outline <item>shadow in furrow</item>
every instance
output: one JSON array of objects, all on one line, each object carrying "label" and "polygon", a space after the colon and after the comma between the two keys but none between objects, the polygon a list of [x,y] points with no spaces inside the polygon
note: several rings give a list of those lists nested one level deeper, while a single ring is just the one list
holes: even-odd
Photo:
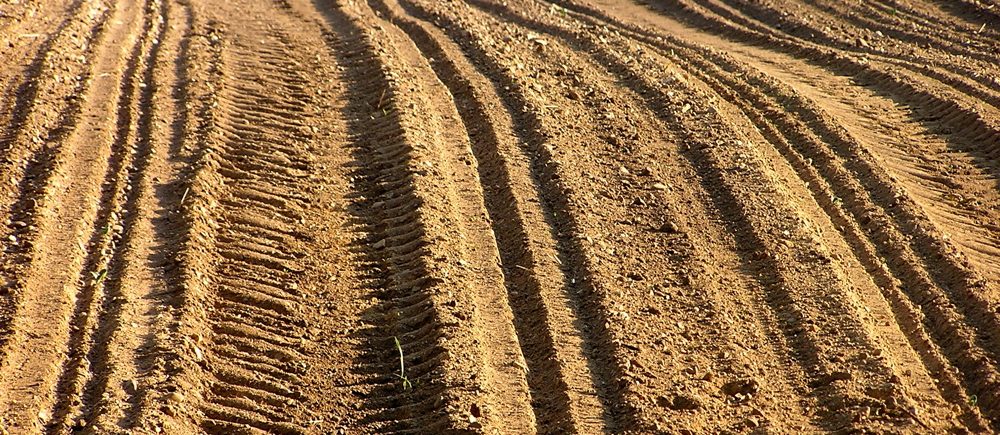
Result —
[{"label": "shadow in furrow", "polygon": [[[343,78],[349,98],[344,110],[356,170],[351,173],[354,191],[350,195],[352,220],[351,225],[369,236],[354,243],[351,249],[371,269],[362,279],[378,303],[361,315],[367,325],[354,334],[363,358],[354,365],[356,371],[373,386],[371,392],[360,397],[369,413],[360,422],[380,432],[397,433],[449,433],[464,432],[450,426],[447,405],[449,401],[447,389],[442,383],[442,363],[447,356],[440,343],[445,336],[442,322],[427,290],[437,279],[429,276],[426,263],[425,230],[420,208],[421,200],[414,194],[410,164],[412,148],[405,138],[392,85],[381,61],[361,28],[340,10],[317,1],[316,6],[336,33],[326,35],[333,55],[346,71]],[[405,375],[412,388],[400,378],[401,361],[405,366]],[[395,339],[400,341],[400,349],[396,348]]]},{"label": "shadow in furrow", "polygon": [[[472,86],[434,38],[419,25],[406,19],[399,20],[384,3],[372,1],[372,7],[406,32],[425,57],[433,60],[430,64],[437,76],[455,98],[458,111],[467,130],[477,162],[478,173],[484,194],[484,200],[499,248],[509,302],[514,314],[514,324],[528,369],[527,376],[539,433],[560,433],[579,432],[578,422],[571,413],[572,399],[568,393],[570,387],[562,373],[556,352],[556,343],[560,337],[553,336],[537,274],[535,253],[526,245],[530,240],[516,203],[511,174],[503,163],[498,134],[482,103],[472,92]],[[560,239],[552,211],[543,205],[543,214],[553,241]],[[563,294],[572,294],[572,275],[563,275]],[[530,180],[538,198],[544,197],[540,181],[536,178]],[[590,357],[588,363],[592,371],[596,362]],[[594,389],[593,380],[587,379],[591,383],[585,389]],[[585,336],[584,332],[577,327],[576,334]],[[517,139],[527,141],[522,133]]]},{"label": "shadow in furrow", "polygon": [[[138,215],[135,203],[141,190],[135,185],[145,172],[149,146],[148,140],[139,141],[134,151],[129,140],[134,121],[140,122],[140,135],[147,135],[151,111],[146,109],[144,119],[133,120],[133,103],[139,95],[139,103],[149,108],[152,86],[139,92],[139,69],[146,41],[152,36],[152,23],[149,14],[144,13],[143,37],[136,41],[120,83],[121,95],[117,105],[117,128],[113,137],[108,169],[105,175],[96,219],[87,245],[90,251],[84,261],[78,281],[82,286],[71,321],[77,328],[71,333],[69,343],[69,369],[64,370],[57,385],[58,398],[53,415],[54,421],[63,421],[73,409],[72,400],[81,399],[80,406],[86,409],[84,419],[89,422],[99,404],[106,380],[108,341],[119,327],[122,294],[119,287],[121,258],[125,253],[122,248],[128,245],[132,228]],[[131,185],[124,207],[119,209],[115,197],[121,194],[125,185]],[[116,238],[113,229],[115,212],[122,220],[123,233]],[[88,370],[90,374],[82,390],[82,398],[75,390],[75,385]],[[113,252],[111,260],[105,265],[103,261],[105,247]],[[90,316],[97,316],[93,331],[88,331],[87,324]],[[151,66],[145,70],[143,81],[148,84],[151,74]],[[147,0],[144,10],[148,12],[153,8],[152,0]],[[50,426],[50,433],[57,433],[62,427]],[[92,273],[104,274],[103,280],[98,281]],[[153,45],[152,59],[159,44]],[[136,166],[133,171],[128,165]]]},{"label": "shadow in furrow", "polygon": [[633,74],[626,65],[590,40],[573,35],[562,29],[512,13],[504,6],[480,0],[468,0],[477,8],[539,33],[556,36],[576,50],[591,54],[597,62],[605,67],[617,82],[642,98],[645,105],[674,131],[683,132],[680,136],[691,146],[682,147],[680,153],[696,171],[702,188],[709,194],[715,209],[720,210],[725,225],[740,247],[738,254],[749,279],[758,282],[764,291],[764,300],[774,313],[784,340],[792,347],[794,359],[811,378],[809,394],[819,402],[824,404],[815,417],[816,424],[829,430],[840,430],[851,425],[851,417],[846,407],[857,404],[854,399],[828,381],[829,377],[819,359],[824,353],[818,343],[803,330],[807,317],[797,305],[789,286],[779,272],[782,268],[766,250],[767,244],[758,234],[753,223],[748,218],[749,214],[725,180],[722,171],[709,151],[714,145],[709,139],[690,132],[699,131],[689,127],[691,121],[684,118],[662,98],[662,91],[652,87],[640,80],[632,79]]}]

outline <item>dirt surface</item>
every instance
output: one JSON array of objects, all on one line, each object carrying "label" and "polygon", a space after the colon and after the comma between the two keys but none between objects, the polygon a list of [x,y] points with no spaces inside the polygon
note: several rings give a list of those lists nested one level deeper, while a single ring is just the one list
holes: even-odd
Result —
[{"label": "dirt surface", "polygon": [[0,0],[0,382],[0,433],[338,434],[343,433],[979,433],[1000,431],[1000,4],[993,0],[639,0]]}]

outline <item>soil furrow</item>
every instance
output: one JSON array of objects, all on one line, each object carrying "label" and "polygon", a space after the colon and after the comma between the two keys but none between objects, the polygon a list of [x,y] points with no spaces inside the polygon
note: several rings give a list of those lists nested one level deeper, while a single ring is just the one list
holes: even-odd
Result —
[{"label": "soil furrow", "polygon": [[1000,116],[996,1],[670,0],[232,0],[0,0],[0,215],[0,433],[476,433],[991,433],[1000,429]]},{"label": "soil furrow", "polygon": [[[398,42],[390,46],[370,35],[360,36],[366,45],[378,42],[380,48],[370,51],[381,55],[361,54],[361,60],[351,59],[357,72],[370,78],[354,87],[373,87],[377,92],[356,95],[355,116],[371,113],[369,125],[354,124],[358,158],[376,171],[365,174],[364,205],[379,219],[367,222],[373,236],[373,261],[383,262],[387,278],[377,291],[384,304],[379,310],[388,325],[373,325],[368,339],[371,354],[390,374],[394,363],[407,379],[379,388],[401,390],[392,401],[374,401],[369,406],[386,410],[374,416],[373,424],[382,424],[390,431],[420,431],[440,427],[471,430],[509,425],[508,430],[532,427],[534,419],[530,411],[522,361],[506,298],[500,299],[496,290],[504,291],[502,273],[496,262],[497,250],[490,227],[466,221],[470,217],[487,215],[474,170],[468,166],[473,157],[467,138],[457,134],[465,129],[448,92],[404,34],[391,26],[372,25],[379,37]],[[376,17],[365,6],[330,12],[328,18],[335,27],[356,28]],[[394,78],[399,74],[412,75],[428,96],[411,100],[416,95],[400,94]],[[455,325],[464,323],[481,324],[490,336],[456,334]],[[430,295],[418,305],[409,300],[422,294]],[[439,176],[454,180],[454,184],[434,182]],[[442,390],[438,400],[423,390]],[[455,367],[455,360],[470,361],[465,367]],[[398,355],[393,350],[393,340],[400,342]],[[426,347],[424,354],[411,352]],[[481,391],[478,398],[468,392]],[[434,288],[451,288],[445,293]]]},{"label": "soil furrow", "polygon": [[[959,363],[960,366],[964,366],[977,367],[975,366],[983,367],[981,364],[981,357],[972,356],[968,358],[963,356]],[[973,396],[977,396],[983,394],[984,390],[988,395],[989,387],[976,387],[979,386],[985,385],[981,383],[982,377],[978,376],[974,376],[971,381],[972,389],[980,393]],[[935,305],[929,305],[928,308],[931,313],[938,312],[939,308],[936,302],[928,302]],[[953,347],[954,343],[954,339],[944,339],[946,340],[941,342],[946,344],[947,347]],[[928,300],[930,300],[922,296],[918,296],[918,302],[926,305]],[[988,320],[989,315],[987,313],[987,318],[986,323],[982,325],[987,328],[992,328],[990,325],[992,321]],[[938,285],[935,283],[929,283],[924,286],[927,287],[932,288]],[[982,316],[981,314],[975,314],[975,310],[972,314],[973,318],[978,318]],[[945,283],[944,286],[954,288],[954,284],[949,284]],[[893,247],[888,248],[886,249],[892,250],[897,245],[894,241]],[[939,254],[931,254],[940,259],[941,255]],[[952,317],[957,314],[950,314],[952,315],[945,314],[946,317]],[[976,344],[971,344],[972,348],[978,347]],[[930,327],[932,330],[936,328],[935,326],[931,325]],[[987,350],[992,345],[985,345]],[[904,223],[903,228],[910,226]],[[937,242],[931,242],[932,247]],[[862,217],[859,219],[863,219],[867,220],[867,218]],[[961,289],[961,285],[960,283],[958,288]],[[962,314],[958,313],[957,315],[961,316]],[[971,306],[979,305],[975,304]],[[960,335],[964,335],[962,332]],[[946,266],[949,267],[954,267],[952,266]]]},{"label": "soil furrow", "polygon": [[[126,423],[124,415],[115,416],[100,403],[116,395],[121,401],[134,404],[138,402],[139,383],[134,377],[137,343],[120,346],[114,340],[121,336],[147,337],[150,333],[145,324],[140,326],[136,314],[153,310],[151,305],[142,300],[148,293],[154,292],[144,265],[127,271],[126,258],[139,254],[136,250],[137,241],[150,231],[139,230],[149,217],[142,214],[149,206],[140,208],[139,201],[147,188],[151,144],[153,80],[152,69],[165,31],[159,3],[147,2],[142,40],[136,45],[125,74],[130,78],[122,81],[122,96],[118,106],[118,129],[112,142],[119,146],[111,151],[109,173],[100,198],[101,206],[90,243],[90,256],[85,260],[81,280],[91,286],[91,293],[84,292],[78,300],[78,307],[91,306],[77,311],[73,317],[95,322],[92,329],[77,329],[71,339],[70,354],[72,363],[64,370],[59,387],[61,399],[54,407],[53,421],[60,421],[64,427],[84,428],[89,426],[108,429]],[[137,278],[128,285],[123,285],[123,275]],[[63,427],[53,424],[51,430],[62,431]]]},{"label": "soil furrow", "polygon": [[877,294],[877,293],[876,292],[876,294]]},{"label": "soil furrow", "polygon": [[[662,401],[657,400],[660,403],[666,402],[668,403],[660,406],[669,406],[669,397],[666,398],[663,398]],[[567,64],[576,64],[579,62],[570,62]],[[435,20],[439,20],[442,18],[438,17],[435,17]],[[504,85],[505,88],[508,87],[505,83]],[[641,406],[643,407],[647,406],[645,404]],[[446,30],[449,26],[445,26]],[[634,359],[630,359],[631,361],[635,361]],[[519,106],[524,108],[524,105]],[[512,86],[509,88],[513,88]]]},{"label": "soil furrow", "polygon": [[[112,148],[114,121],[129,122],[110,116],[110,127],[83,123],[73,128],[81,119],[97,118],[97,114],[122,103],[119,83],[127,83],[134,72],[126,62],[130,48],[138,44],[142,20],[133,19],[142,13],[142,5],[124,4],[115,9],[112,24],[101,37],[86,87],[85,103],[80,106],[79,113],[66,120],[69,132],[56,144],[35,157],[37,162],[44,162],[45,168],[34,168],[40,175],[33,193],[35,206],[28,219],[39,228],[23,238],[28,262],[23,273],[23,287],[30,290],[23,295],[13,329],[19,337],[18,347],[39,350],[9,354],[3,365],[4,379],[12,380],[8,392],[23,390],[17,382],[28,382],[45,394],[34,394],[30,401],[14,396],[5,401],[6,413],[15,425],[31,427],[39,423],[48,424],[52,414],[49,409],[57,393],[55,368],[65,367],[67,355],[75,353],[75,343],[70,336],[71,329],[90,329],[90,324],[82,318],[71,319],[75,301],[87,305],[93,299],[90,284],[79,279],[88,256],[86,249],[88,228],[93,228],[101,209],[98,191],[104,179],[115,176],[108,170],[111,163],[98,158]],[[12,378],[10,370],[34,372],[36,376]],[[74,222],[74,225],[57,226],[57,222]]]},{"label": "soil furrow", "polygon": [[[726,28],[732,33],[728,36],[765,48],[778,49],[806,59],[821,67],[832,69],[842,75],[854,76],[868,83],[877,83],[884,90],[913,107],[926,108],[936,118],[944,118],[954,131],[971,131],[974,137],[981,137],[995,141],[999,130],[996,121],[997,100],[996,83],[991,81],[991,75],[970,71],[965,74],[955,74],[929,67],[926,59],[908,61],[880,55],[869,49],[859,50],[850,44],[831,42],[837,49],[807,41],[802,38],[782,34],[768,26],[768,22],[779,21],[774,27],[780,27],[783,14],[773,11],[768,12],[762,23],[735,16],[717,8],[707,11],[696,5],[671,0],[656,8],[662,10],[678,11],[682,17],[708,30]],[[970,77],[976,79],[981,83],[970,82]],[[824,32],[814,29],[819,35]],[[984,106],[984,102],[993,106]]]},{"label": "soil furrow", "polygon": [[[952,340],[947,340],[950,341]],[[946,342],[947,342],[947,341],[946,340]]]},{"label": "soil furrow", "polygon": [[[580,351],[588,346],[580,337],[583,333],[574,326],[577,317],[569,296],[551,290],[566,285],[557,281],[544,281],[546,276],[559,276],[557,241],[553,239],[554,230],[544,216],[551,213],[532,204],[529,200],[541,197],[540,180],[531,175],[524,153],[512,145],[520,140],[509,115],[493,115],[504,106],[489,83],[445,36],[426,24],[400,17],[399,5],[391,4],[378,6],[383,14],[398,20],[428,58],[439,60],[431,65],[455,97],[463,120],[470,131],[486,202],[501,253],[515,325],[524,355],[538,431],[545,433],[576,432],[590,433],[603,430],[603,406],[597,399],[590,367],[594,363]],[[562,276],[563,283],[573,279],[569,276]]]},{"label": "soil furrow", "polygon": [[5,308],[0,319],[3,326],[5,347],[11,338],[13,317],[20,305],[21,297],[18,283],[19,265],[24,263],[27,248],[22,239],[35,228],[25,216],[30,216],[30,207],[37,206],[37,202],[30,201],[39,185],[34,178],[46,175],[43,169],[48,163],[36,160],[46,141],[57,141],[66,135],[65,121],[72,118],[79,109],[79,101],[73,97],[84,89],[89,64],[85,59],[92,54],[92,44],[104,30],[110,11],[100,2],[87,2],[82,0],[71,5],[64,20],[40,48],[25,72],[26,78],[17,88],[10,119],[0,143],[3,148],[2,175],[4,196],[2,206],[8,216],[0,233],[6,257],[3,263]]}]

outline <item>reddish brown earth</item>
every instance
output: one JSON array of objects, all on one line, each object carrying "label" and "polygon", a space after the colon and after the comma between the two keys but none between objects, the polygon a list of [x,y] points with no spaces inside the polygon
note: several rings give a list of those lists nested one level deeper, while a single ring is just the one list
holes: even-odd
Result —
[{"label": "reddish brown earth", "polygon": [[0,0],[0,433],[248,433],[922,433],[1000,432],[1000,4],[993,0],[447,0]]}]

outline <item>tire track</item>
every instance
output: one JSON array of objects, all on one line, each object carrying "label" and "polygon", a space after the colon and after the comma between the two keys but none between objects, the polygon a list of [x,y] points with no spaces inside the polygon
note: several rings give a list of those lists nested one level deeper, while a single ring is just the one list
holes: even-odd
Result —
[{"label": "tire track", "polygon": [[[386,321],[394,326],[380,330],[383,338],[374,340],[372,348],[392,349],[385,339],[389,334],[400,337],[414,383],[423,381],[431,392],[388,393],[387,401],[378,400],[371,405],[388,410],[378,419],[391,422],[389,431],[456,430],[490,430],[501,427],[519,433],[535,425],[530,409],[521,355],[506,299],[496,298],[496,290],[503,291],[503,273],[491,259],[498,256],[491,228],[466,222],[467,217],[487,215],[475,170],[468,165],[475,159],[466,137],[443,133],[449,128],[465,131],[448,92],[412,45],[398,44],[377,60],[381,72],[369,72],[368,77],[389,76],[387,82],[366,84],[372,91],[366,106],[356,107],[360,113],[382,109],[384,115],[374,121],[380,124],[360,130],[385,132],[370,138],[360,135],[362,161],[372,161],[381,172],[371,175],[374,202],[369,205],[380,219],[372,223],[373,233],[383,238],[375,243],[392,278],[383,283]],[[393,79],[398,72],[410,73],[418,68],[419,86],[433,96],[428,100],[410,100],[413,94],[399,94]],[[492,331],[489,336],[467,335],[453,327],[468,322],[478,325],[473,331]],[[431,111],[427,119],[419,120],[398,109],[423,107]],[[407,37],[390,27],[381,34],[393,39]],[[360,8],[352,18],[365,23],[370,13]],[[453,177],[453,184],[424,178],[429,175]],[[450,158],[439,153],[454,146],[459,155]],[[471,367],[457,367],[450,361],[471,360]],[[460,200],[454,186],[462,186],[461,195],[475,194]],[[441,295],[435,288],[440,287],[456,289]],[[438,163],[433,166],[416,163],[424,159]],[[373,97],[384,88],[385,100]],[[432,126],[426,133],[421,132],[420,124]],[[440,364],[445,364],[443,373],[433,373]],[[477,390],[482,391],[477,399],[467,395]],[[453,273],[467,275],[457,283]],[[436,222],[452,222],[451,229]],[[423,284],[409,288],[407,281]],[[444,400],[430,401],[439,393]],[[427,348],[436,340],[438,349]]]},{"label": "tire track", "polygon": [[[523,162],[528,158],[521,150],[508,148],[511,143],[531,140],[517,134],[509,115],[494,115],[486,108],[499,109],[504,105],[483,76],[479,76],[474,67],[445,36],[420,22],[401,17],[399,4],[376,4],[375,9],[404,29],[426,57],[437,60],[431,66],[456,99],[460,113],[473,141],[473,149],[495,237],[499,246],[515,323],[525,360],[538,432],[547,433],[593,433],[603,431],[604,407],[597,399],[591,367],[595,363],[584,349],[592,348],[575,325],[578,310],[566,295],[571,289],[558,290],[575,279],[559,271],[558,257],[568,257],[556,247],[567,243],[554,240],[555,230],[544,216],[552,216],[551,208],[540,209],[529,201],[543,196],[538,186],[544,183]],[[561,281],[548,278],[563,275]]]},{"label": "tire track", "polygon": [[[216,382],[209,385],[200,408],[203,429],[214,434],[253,429],[275,433],[300,433],[302,428],[284,408],[302,399],[300,374],[302,323],[296,316],[298,260],[304,255],[297,248],[297,237],[269,231],[267,227],[233,225],[234,219],[253,224],[253,217],[275,216],[282,225],[295,227],[309,201],[294,193],[302,189],[305,177],[266,175],[261,169],[308,167],[311,161],[298,144],[311,138],[307,132],[309,115],[303,108],[310,99],[285,36],[279,31],[242,27],[240,31],[256,33],[234,36],[221,52],[219,89],[215,138],[218,142],[216,162],[221,192],[217,195],[219,224],[214,237],[214,271],[207,279],[216,287],[211,297],[214,315],[206,321],[213,333],[206,343],[189,343],[197,361],[202,359]],[[268,114],[263,108],[274,108],[276,115]],[[252,37],[256,47],[245,45]]]},{"label": "tire track", "polygon": [[0,206],[6,218],[0,230],[0,433],[500,433],[989,432],[1000,428],[1000,271],[1000,176],[1000,96],[990,2],[844,4],[832,1],[667,0],[638,4],[596,0],[237,0],[232,2],[140,0],[44,0],[0,5],[0,55],[10,66],[0,73]]}]

